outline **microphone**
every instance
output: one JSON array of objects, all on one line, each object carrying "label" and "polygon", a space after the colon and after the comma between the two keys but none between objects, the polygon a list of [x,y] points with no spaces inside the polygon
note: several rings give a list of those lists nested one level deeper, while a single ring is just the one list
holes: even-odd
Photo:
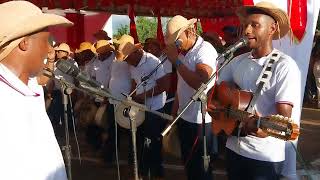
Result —
[{"label": "microphone", "polygon": [[63,60],[59,60],[58,62],[57,60],[56,66],[58,69],[64,73],[69,75],[73,77],[79,81],[87,84],[93,87],[104,88],[102,84],[97,81],[93,79],[84,73],[80,71],[80,70],[73,62],[75,61]]},{"label": "microphone", "polygon": [[182,44],[182,40],[181,39],[177,39],[175,42],[175,45],[177,49],[180,49]]},{"label": "microphone", "polygon": [[247,37],[243,37],[240,39],[234,44],[228,47],[217,59],[222,58],[220,57],[225,57],[232,53],[233,53],[237,50],[242,47],[247,46],[248,42],[248,38]]}]

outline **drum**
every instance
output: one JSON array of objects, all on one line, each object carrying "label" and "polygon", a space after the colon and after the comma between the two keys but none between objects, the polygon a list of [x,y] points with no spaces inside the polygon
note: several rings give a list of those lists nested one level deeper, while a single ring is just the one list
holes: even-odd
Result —
[{"label": "drum", "polygon": [[97,110],[96,112],[94,121],[97,126],[102,128],[106,129],[108,128],[107,113],[108,109],[107,108],[108,105],[106,104],[102,104]]},{"label": "drum", "polygon": [[95,118],[96,114],[96,113],[98,109],[94,102],[95,101],[89,100],[82,102],[82,103],[79,109],[79,121],[80,127],[86,127],[90,124],[94,123]]},{"label": "drum", "polygon": [[[124,128],[129,129],[131,128],[130,123],[130,119],[128,117],[124,116],[124,113],[123,113],[126,109],[130,109],[130,106],[127,106],[122,103],[116,105],[115,110],[115,117],[116,121],[120,126]],[[139,110],[136,114],[135,119],[134,119],[136,123],[136,127],[138,127],[142,124],[145,119],[145,112]]]}]

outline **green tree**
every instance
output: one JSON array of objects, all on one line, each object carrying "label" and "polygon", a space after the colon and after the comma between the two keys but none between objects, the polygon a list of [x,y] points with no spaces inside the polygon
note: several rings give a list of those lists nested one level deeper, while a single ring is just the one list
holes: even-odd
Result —
[{"label": "green tree", "polygon": [[146,39],[152,37],[156,37],[157,27],[157,19],[154,17],[137,17],[136,21],[137,31],[139,42],[145,42]]},{"label": "green tree", "polygon": [[113,36],[113,38],[118,38],[125,34],[129,34],[129,26],[128,25],[124,25],[122,24],[117,30],[117,31]]},{"label": "green tree", "polygon": [[[157,18],[155,17],[148,17],[138,16],[136,19],[136,23],[137,31],[139,42],[143,43],[145,40],[146,39],[152,37],[156,37],[157,29]],[[114,35],[114,38],[118,38],[124,34],[129,34],[129,26],[127,25],[121,25],[120,28],[119,27]],[[167,22],[170,19],[166,18],[163,18],[162,21],[163,32],[165,33],[166,29],[165,30]],[[197,34],[200,35],[202,34],[202,30],[201,23],[198,22],[197,25]]]}]

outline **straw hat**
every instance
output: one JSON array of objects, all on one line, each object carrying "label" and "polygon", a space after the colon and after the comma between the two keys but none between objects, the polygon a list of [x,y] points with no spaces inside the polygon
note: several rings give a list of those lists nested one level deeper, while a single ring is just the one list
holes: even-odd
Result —
[{"label": "straw hat", "polygon": [[275,5],[269,2],[262,1],[254,5],[250,5],[241,7],[236,12],[239,17],[240,21],[243,21],[249,15],[248,12],[248,11],[256,9],[264,12],[270,16],[277,22],[278,26],[278,28],[273,37],[274,40],[280,39],[281,38],[287,34],[290,29],[290,22],[287,13],[282,10]]},{"label": "straw hat", "polygon": [[96,51],[97,53],[106,52],[112,51],[114,50],[114,46],[110,44],[107,40],[100,40],[98,41],[97,41],[95,45]]},{"label": "straw hat", "polygon": [[165,40],[167,44],[172,44],[177,40],[181,33],[185,31],[187,29],[194,26],[194,22],[195,23],[198,21],[195,19],[194,18],[189,20],[184,17],[180,15],[177,15],[170,19],[167,25],[167,28]]},{"label": "straw hat", "polygon": [[93,34],[94,37],[100,40],[110,40],[112,39],[108,36],[107,32],[106,32],[103,30],[98,30],[97,32]]},{"label": "straw hat", "polygon": [[38,31],[50,26],[61,25],[73,25],[73,23],[68,20],[64,17],[53,14],[46,14],[42,12],[40,8],[31,3],[27,1],[10,1],[5,3],[0,4],[0,21],[3,25],[0,29],[0,62],[4,58],[22,41],[23,37],[27,35]]},{"label": "straw hat", "polygon": [[69,45],[65,43],[61,43],[60,45],[55,48],[55,51],[63,51],[68,53],[69,55],[71,53]]},{"label": "straw hat", "polygon": [[118,61],[122,61],[126,59],[130,54],[134,52],[138,49],[142,48],[142,46],[139,42],[139,44],[134,44],[134,38],[132,36],[128,35],[122,35],[119,40],[115,39],[114,38],[113,43],[118,45],[116,53],[116,58]]},{"label": "straw hat", "polygon": [[80,53],[86,50],[90,50],[94,53],[96,53],[96,49],[95,48],[92,44],[93,43],[87,42],[83,42],[79,45],[79,49],[77,49],[76,48],[75,53]]}]

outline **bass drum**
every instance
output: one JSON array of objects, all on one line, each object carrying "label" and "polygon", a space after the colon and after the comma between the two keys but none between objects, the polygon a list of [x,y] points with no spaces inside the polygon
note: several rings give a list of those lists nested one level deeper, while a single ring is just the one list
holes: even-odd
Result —
[{"label": "bass drum", "polygon": [[80,104],[82,105],[79,105],[79,110],[78,114],[79,122],[80,127],[84,127],[82,128],[88,127],[89,124],[92,124],[95,119],[96,113],[98,109],[94,102],[95,101],[90,100],[89,101],[85,101]]},{"label": "bass drum", "polygon": [[[123,112],[127,109],[131,108],[129,107],[131,106],[124,105],[123,103],[119,103],[121,104],[116,105],[115,110],[115,117],[116,121],[122,128],[131,129],[130,123],[130,119],[128,117],[124,116]],[[136,127],[138,127],[144,122],[145,118],[145,112],[139,110],[136,114],[135,119],[134,119],[136,123]]]},{"label": "bass drum", "polygon": [[106,104],[102,104],[97,110],[95,116],[95,124],[99,127],[103,128],[104,129],[108,129],[108,125],[107,121],[108,122],[107,118],[108,118],[107,114],[108,108],[107,110],[108,105]]}]

